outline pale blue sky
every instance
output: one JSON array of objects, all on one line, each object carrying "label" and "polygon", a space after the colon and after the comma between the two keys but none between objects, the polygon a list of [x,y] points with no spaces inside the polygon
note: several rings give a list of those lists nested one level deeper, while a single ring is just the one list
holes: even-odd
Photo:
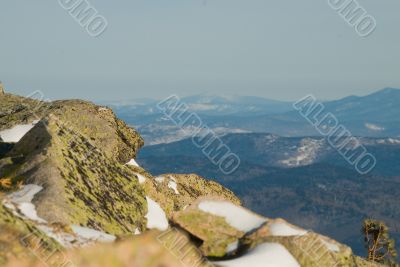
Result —
[{"label": "pale blue sky", "polygon": [[324,99],[338,98],[350,94],[365,94],[387,86],[400,88],[400,0],[358,0],[377,21],[377,29],[370,37],[362,38],[329,6],[327,0],[281,0],[277,1],[265,0],[96,0],[89,1],[108,19],[109,27],[100,38],[90,37],[55,0],[12,0],[0,2],[0,78],[11,92],[26,94],[35,90],[42,90],[48,98],[84,98],[94,100],[115,100],[148,97],[160,98],[174,93],[182,96],[201,93],[252,95],[285,100],[294,100],[311,92]]}]

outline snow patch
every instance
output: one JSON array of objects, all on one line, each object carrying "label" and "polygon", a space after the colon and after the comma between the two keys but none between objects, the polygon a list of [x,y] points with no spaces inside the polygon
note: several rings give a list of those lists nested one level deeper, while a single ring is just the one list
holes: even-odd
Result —
[{"label": "snow patch", "polygon": [[47,225],[38,225],[37,228],[44,233],[49,237],[54,239],[55,240],[61,245],[66,248],[72,248],[75,246],[81,246],[84,244],[78,244],[80,243],[76,242],[76,238],[74,235],[60,231],[57,231],[51,227]]},{"label": "snow patch", "polygon": [[369,123],[365,123],[365,127],[370,130],[375,131],[384,131],[385,129],[385,128],[375,124]]},{"label": "snow patch", "polygon": [[138,178],[139,183],[142,184],[146,182],[146,177],[143,176],[143,175],[136,173],[135,174]]},{"label": "snow patch", "polygon": [[73,234],[64,232],[62,231],[56,230],[52,227],[48,225],[42,225],[37,226],[39,230],[43,232],[48,236],[54,239],[65,248],[84,247],[92,244],[96,242],[102,242],[107,243],[116,241],[116,237],[99,231],[75,225],[72,225],[71,228],[74,232]]},{"label": "snow patch", "polygon": [[171,176],[169,176],[170,182],[169,180],[168,187],[173,190],[174,190],[175,194],[180,195],[180,194],[177,188],[177,184],[176,179]]},{"label": "snow patch", "polygon": [[388,141],[390,144],[400,144],[400,140],[398,139],[389,138]]},{"label": "snow patch", "polygon": [[19,204],[27,202],[29,203],[32,202],[33,199],[36,194],[43,190],[43,187],[33,184],[27,184],[20,190],[16,192],[10,194],[8,197],[12,202]]},{"label": "snow patch", "polygon": [[272,236],[302,236],[308,233],[306,232],[308,231],[297,229],[283,222],[277,222],[270,225],[269,224],[269,229]]},{"label": "snow patch", "polygon": [[165,177],[161,176],[157,177],[155,179],[157,183],[163,183],[165,179]]},{"label": "snow patch", "polygon": [[239,241],[236,241],[232,243],[227,246],[226,253],[229,254],[234,252],[238,249],[239,245]]},{"label": "snow patch", "polygon": [[19,211],[27,218],[33,221],[35,221],[41,223],[46,223],[46,221],[38,216],[35,206],[31,203],[22,203],[18,205],[18,207]]},{"label": "snow patch", "polygon": [[259,267],[300,267],[300,264],[296,260],[283,245],[275,243],[265,243],[258,246],[254,249],[250,251],[246,254],[236,259],[226,261],[214,262],[216,265],[223,267],[240,267],[244,266]]},{"label": "snow patch", "polygon": [[288,167],[293,167],[306,166],[311,164],[315,162],[315,161],[318,156],[318,152],[322,149],[325,142],[323,139],[319,140],[312,139],[308,138],[304,138],[300,143],[300,145],[294,155],[285,160],[281,160],[280,163]]},{"label": "snow patch", "polygon": [[217,216],[224,217],[227,223],[238,230],[244,232],[249,232],[260,227],[268,220],[251,212],[241,207],[237,206],[230,202],[224,201],[212,201],[208,200],[206,201],[202,201],[198,206],[200,210]]},{"label": "snow patch", "polygon": [[146,216],[147,220],[147,228],[150,229],[157,229],[163,231],[167,230],[169,226],[168,221],[168,220],[165,213],[158,203],[155,202],[155,201],[148,197],[146,197],[147,202],[148,206],[148,212]]},{"label": "snow patch", "polygon": [[34,121],[30,124],[22,124],[14,126],[13,128],[0,131],[0,137],[2,138],[3,142],[13,143],[17,143],[18,142],[39,122],[39,120],[35,120],[37,121]]},{"label": "snow patch", "polygon": [[38,216],[35,206],[32,203],[34,196],[38,193],[43,190],[43,187],[33,184],[29,184],[24,186],[21,190],[15,192],[8,195],[9,203],[7,203],[7,207],[11,209],[15,212],[17,208],[21,214],[15,213],[16,215],[21,217],[21,215],[33,221],[41,223],[46,223],[46,221]]},{"label": "snow patch", "polygon": [[96,242],[114,242],[116,239],[116,237],[112,235],[88,228],[82,227],[75,225],[71,225],[71,227],[74,233],[80,237],[85,239],[88,240]]},{"label": "snow patch", "polygon": [[99,231],[75,225],[72,225],[73,234],[64,232],[62,230],[55,228],[45,220],[41,218],[37,215],[36,209],[32,201],[37,193],[43,190],[43,187],[33,184],[27,184],[19,191],[9,194],[3,201],[4,206],[11,210],[16,216],[36,222],[37,228],[48,236],[56,240],[61,245],[67,248],[80,247],[88,245],[97,242],[111,242],[115,241],[116,237]]},{"label": "snow patch", "polygon": [[138,167],[140,167],[139,164],[134,160],[136,159],[132,159],[127,163],[126,164],[126,165]]}]

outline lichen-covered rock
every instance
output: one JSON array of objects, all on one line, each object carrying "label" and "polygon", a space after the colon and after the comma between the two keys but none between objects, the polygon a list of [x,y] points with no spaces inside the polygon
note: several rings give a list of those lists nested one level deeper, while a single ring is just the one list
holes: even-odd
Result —
[{"label": "lichen-covered rock", "polygon": [[240,199],[235,196],[233,192],[225,188],[221,185],[213,181],[205,179],[195,174],[165,174],[157,177],[157,188],[165,195],[174,200],[175,207],[174,211],[178,211],[191,204],[199,198],[202,197],[218,197],[239,205],[241,204]]},{"label": "lichen-covered rock", "polygon": [[39,185],[44,188],[33,200],[40,217],[49,222],[55,222],[68,225],[73,224],[80,225],[113,234],[133,233],[136,229],[145,230],[145,215],[147,211],[144,190],[139,184],[133,172],[128,168],[120,164],[116,159],[109,157],[103,149],[94,145],[89,137],[75,131],[54,115],[49,115],[34,127],[8,154],[13,159],[13,163],[0,169],[0,175],[10,177],[14,184],[20,182]]},{"label": "lichen-covered rock", "polygon": [[202,241],[201,247],[200,247],[203,254],[209,257],[223,257],[235,253],[238,248],[234,245],[239,243],[240,239],[245,236],[246,232],[231,225],[226,218],[205,211],[200,208],[201,203],[210,200],[223,203],[227,201],[226,199],[211,197],[202,197],[195,202],[189,207],[174,214],[173,219],[174,223],[197,238]]},{"label": "lichen-covered rock", "polygon": [[227,200],[233,203],[240,205],[240,199],[235,196],[233,192],[225,188],[221,185],[213,181],[208,180],[195,174],[166,174],[155,177],[140,167],[136,166],[128,166],[136,175],[140,175],[145,180],[142,185],[147,195],[159,203],[167,214],[169,218],[172,218],[174,212],[180,211],[192,204],[201,197],[216,197]]},{"label": "lichen-covered rock", "polygon": [[17,96],[9,94],[0,95],[0,130],[9,129],[16,125],[31,123],[36,120],[39,120],[51,114],[59,119],[63,123],[65,127],[85,136],[87,136],[93,145],[97,148],[101,149],[107,156],[116,160],[121,163],[126,163],[131,159],[136,157],[137,152],[144,144],[143,140],[135,130],[129,127],[122,121],[116,118],[115,114],[108,108],[95,105],[89,102],[78,100],[71,100],[47,102]]},{"label": "lichen-covered rock", "polygon": [[[39,230],[34,223],[24,220],[15,216],[2,205],[3,195],[0,195],[0,266],[5,265],[8,261],[18,259],[25,257],[29,257],[33,250],[39,247],[43,251],[61,251],[62,247],[55,241]],[[41,242],[34,242],[39,240]]]},{"label": "lichen-covered rock", "polygon": [[30,123],[42,117],[47,114],[51,106],[50,103],[46,102],[18,96],[10,94],[0,94],[0,130],[9,129],[16,125],[21,124],[25,124]]},{"label": "lichen-covered rock", "polygon": [[50,222],[55,222],[67,225],[75,224],[84,226],[114,234],[122,234],[145,229],[146,221],[145,216],[147,209],[143,188],[139,186],[136,178],[130,169],[124,166],[128,160],[135,157],[138,150],[143,144],[143,140],[136,131],[130,128],[123,122],[115,117],[114,113],[108,108],[96,106],[88,102],[77,100],[46,102],[5,94],[0,97],[0,130],[8,129],[20,124],[29,123],[35,120],[41,119],[19,142],[11,147],[2,144],[4,152],[0,164],[0,177],[6,177],[12,180],[13,185],[20,183],[30,183],[43,186],[44,190],[35,197],[34,203],[40,217]]},{"label": "lichen-covered rock", "polygon": [[43,260],[47,265],[58,266],[93,267],[105,266],[110,267],[157,267],[183,267],[187,266],[206,267],[214,266],[203,258],[194,245],[190,241],[187,236],[177,231],[159,232],[153,231],[134,238],[119,241],[111,245],[98,245],[88,248],[72,251],[66,251],[52,255],[41,259],[33,257],[30,259],[12,261],[5,267],[12,267],[16,266],[23,267],[39,267],[43,266]]},{"label": "lichen-covered rock", "polygon": [[[191,207],[176,213],[173,221],[198,239],[202,241],[200,248],[203,254],[214,259],[217,266],[219,260],[225,260],[229,255],[229,259],[233,259],[242,257],[262,244],[280,244],[290,253],[300,266],[309,267],[344,267],[367,266],[380,266],[377,264],[367,262],[353,255],[352,250],[348,247],[328,238],[292,225],[281,219],[269,219],[265,218],[265,223],[260,223],[258,227],[252,230],[240,231],[239,227],[253,224],[252,220],[259,220],[253,217],[250,211],[244,212],[242,216],[237,216],[237,210],[220,211],[221,204],[226,203],[221,200],[203,198],[194,203]],[[214,203],[218,209],[208,208],[209,212],[200,206],[206,202]],[[232,206],[226,205],[226,209],[231,209]]]},{"label": "lichen-covered rock", "polygon": [[[265,244],[276,244],[303,267],[378,266],[354,256],[350,248],[326,237],[301,229],[282,220],[264,218],[240,206],[241,202],[232,192],[218,184],[193,174],[167,174],[155,177],[132,161],[143,144],[143,140],[136,131],[117,118],[110,109],[79,100],[47,102],[0,93],[0,132],[23,124],[29,126],[21,139],[15,141],[0,142],[0,192],[0,231],[0,265],[17,266],[41,266],[44,258],[48,260],[45,264],[67,264],[59,260],[72,262],[74,266],[213,266],[203,256],[210,257],[214,260],[236,260]],[[159,219],[161,214],[165,226],[170,226],[166,232],[146,232],[151,218]],[[99,241],[113,242],[119,240],[111,245],[98,245],[92,248],[75,250],[65,248],[85,246]],[[158,209],[150,216],[151,207]],[[141,233],[140,237],[132,237]]]}]

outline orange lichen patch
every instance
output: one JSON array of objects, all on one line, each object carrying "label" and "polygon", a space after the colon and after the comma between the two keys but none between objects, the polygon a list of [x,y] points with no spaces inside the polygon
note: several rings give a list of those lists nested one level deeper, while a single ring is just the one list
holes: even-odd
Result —
[{"label": "orange lichen patch", "polygon": [[0,188],[6,189],[10,189],[12,186],[12,182],[10,178],[1,178],[0,181]]}]

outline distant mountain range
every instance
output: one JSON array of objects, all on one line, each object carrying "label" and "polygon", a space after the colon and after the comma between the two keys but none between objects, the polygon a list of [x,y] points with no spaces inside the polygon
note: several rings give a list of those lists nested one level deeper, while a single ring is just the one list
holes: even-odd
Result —
[{"label": "distant mountain range", "polygon": [[[255,97],[226,97],[198,95],[190,97],[182,98],[182,103],[187,103],[189,111],[197,113],[206,125],[211,128],[218,134],[253,132],[266,132],[288,137],[313,136],[318,135],[317,131],[302,117],[292,108],[292,103],[277,101]],[[338,100],[324,102],[326,112],[331,112],[338,118],[339,122],[348,128],[354,135],[370,137],[400,137],[400,89],[387,88],[366,96],[351,96]],[[178,128],[173,122],[164,117],[162,113],[157,108],[157,101],[146,100],[133,103],[114,103],[110,104],[117,114],[130,124],[136,127],[144,138],[147,145],[166,143],[182,140],[190,136],[191,130]]]},{"label": "distant mountain range", "polygon": [[[274,114],[286,112],[292,110],[292,104],[288,102],[273,100],[260,97],[250,96],[224,96],[202,94],[193,96],[183,97],[180,102],[187,104],[191,112],[195,112],[202,115],[220,116],[227,115],[235,115],[242,116],[260,114]],[[143,99],[137,100],[107,103],[105,104],[110,104],[113,108],[122,112],[126,112],[130,111],[134,113],[129,115],[150,115],[161,114],[161,111],[157,108],[157,104],[161,100]]]}]

